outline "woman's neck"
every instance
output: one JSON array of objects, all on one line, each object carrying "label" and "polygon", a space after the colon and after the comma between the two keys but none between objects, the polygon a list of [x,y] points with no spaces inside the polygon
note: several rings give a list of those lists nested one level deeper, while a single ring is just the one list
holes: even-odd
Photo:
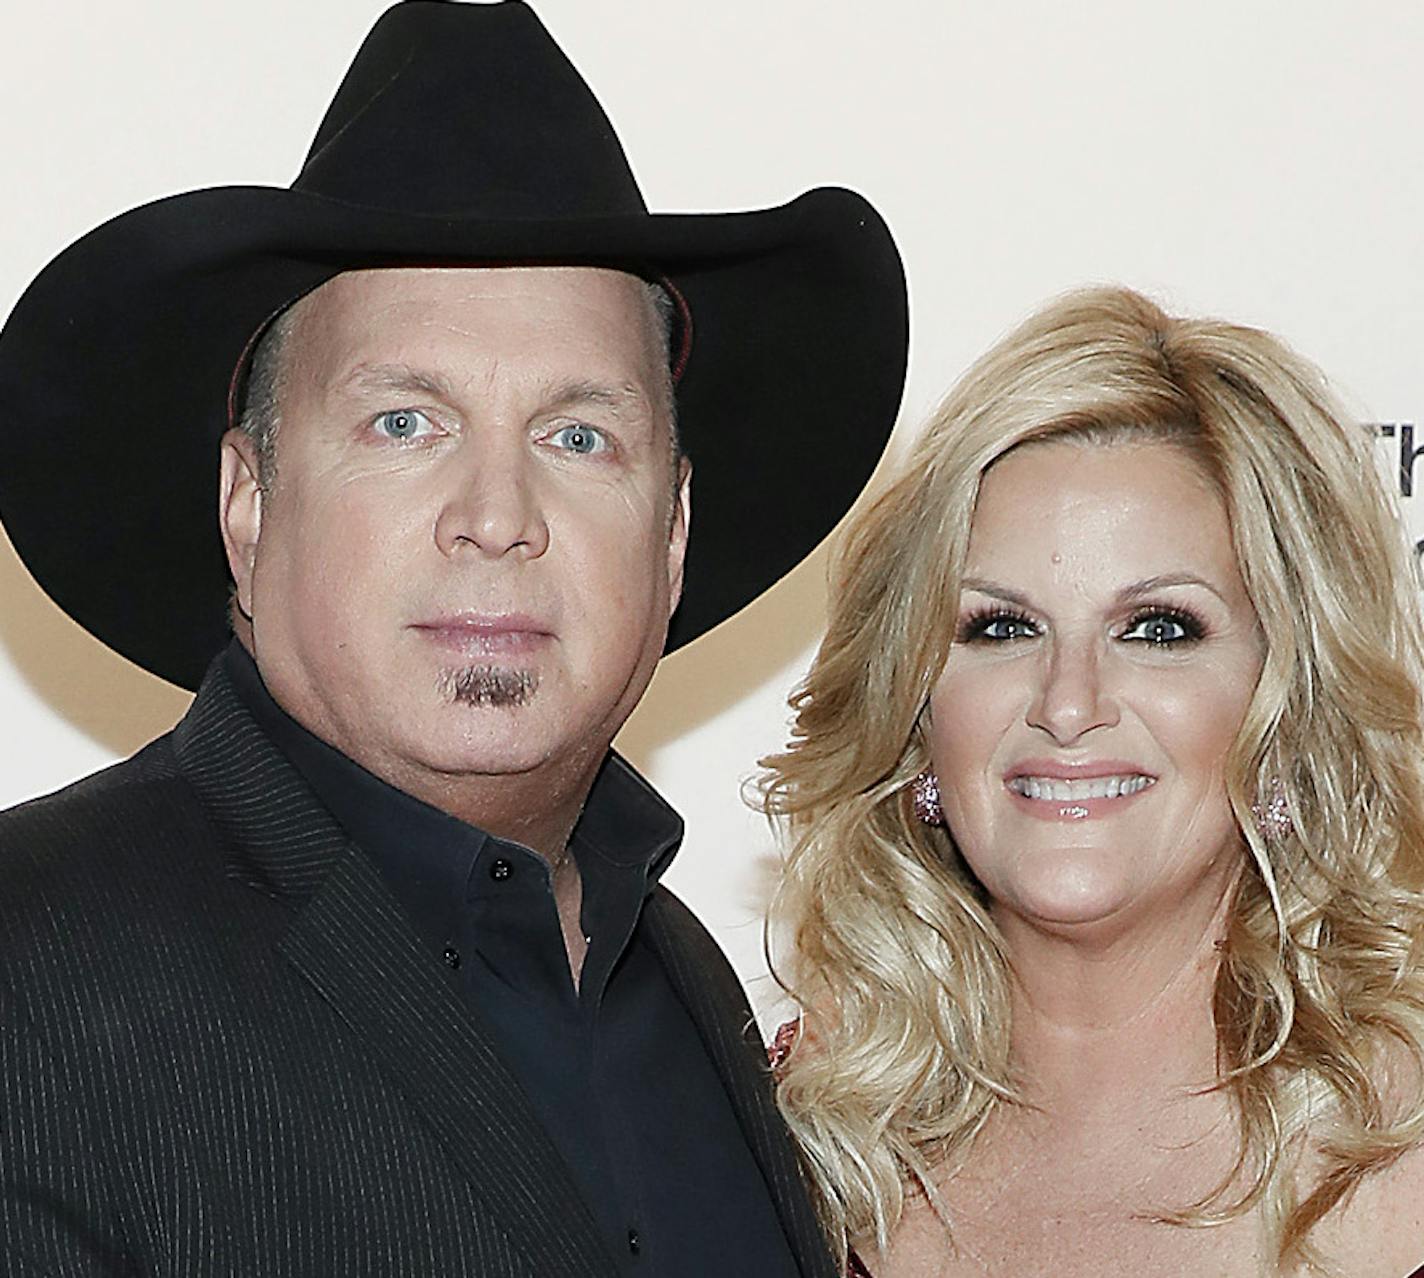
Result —
[{"label": "woman's neck", "polygon": [[1081,1114],[1101,1107],[1121,1113],[1124,1107],[1148,1106],[1211,1084],[1217,1077],[1217,1040],[1213,1014],[1213,996],[1236,878],[1233,874],[1211,890],[1167,913],[1118,926],[1045,927],[1015,916],[1000,918],[1014,976],[1013,1061],[1029,1103],[1046,1111]]}]

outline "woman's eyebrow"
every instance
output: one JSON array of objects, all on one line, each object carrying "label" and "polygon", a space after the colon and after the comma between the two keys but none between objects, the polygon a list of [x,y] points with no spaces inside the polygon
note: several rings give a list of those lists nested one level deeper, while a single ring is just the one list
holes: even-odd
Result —
[{"label": "woman's eyebrow", "polygon": [[1031,606],[1027,597],[1021,593],[988,579],[970,576],[963,579],[961,583],[961,591],[972,591],[999,599],[1025,609]]},{"label": "woman's eyebrow", "polygon": [[[1117,598],[1122,601],[1129,601],[1149,595],[1160,589],[1181,586],[1196,586],[1205,589],[1226,603],[1220,591],[1207,580],[1195,574],[1184,572],[1159,574],[1130,583],[1117,591]],[[1028,608],[1032,606],[1027,596],[1006,586],[986,578],[972,576],[962,579],[961,591],[972,591],[1008,602],[1022,608]]]},{"label": "woman's eyebrow", "polygon": [[1119,598],[1126,600],[1136,599],[1163,588],[1182,586],[1197,586],[1207,590],[1225,603],[1225,598],[1218,589],[1205,579],[1195,574],[1183,572],[1156,575],[1132,583],[1124,587],[1118,592]]}]

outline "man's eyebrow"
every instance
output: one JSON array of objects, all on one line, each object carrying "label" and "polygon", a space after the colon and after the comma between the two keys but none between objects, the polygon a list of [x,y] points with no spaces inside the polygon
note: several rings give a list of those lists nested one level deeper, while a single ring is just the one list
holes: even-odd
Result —
[{"label": "man's eyebrow", "polygon": [[584,379],[578,379],[558,383],[550,388],[546,403],[555,408],[570,407],[582,404],[594,404],[608,409],[616,416],[623,412],[634,412],[645,415],[651,408],[649,396],[634,383],[615,384]]},{"label": "man's eyebrow", "polygon": [[[422,370],[402,363],[357,364],[343,380],[342,385],[364,392],[393,392],[427,395],[451,404],[457,397],[453,384],[439,372]],[[651,409],[650,397],[634,383],[619,384],[586,379],[571,379],[551,385],[544,394],[544,401],[549,407],[562,408],[591,403],[606,408],[616,416],[624,413],[646,415]]]},{"label": "man's eyebrow", "polygon": [[450,383],[439,373],[421,370],[405,364],[359,364],[344,378],[342,384],[360,391],[379,392],[394,391],[432,396],[447,403],[454,399],[455,393]]}]

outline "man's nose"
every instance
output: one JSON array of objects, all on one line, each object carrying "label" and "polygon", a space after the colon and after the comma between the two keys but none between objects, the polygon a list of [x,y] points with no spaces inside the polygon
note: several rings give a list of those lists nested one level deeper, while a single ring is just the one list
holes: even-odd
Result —
[{"label": "man's nose", "polygon": [[1104,677],[1103,656],[1099,640],[1089,638],[1074,640],[1056,639],[1047,646],[1037,676],[1037,683],[1027,716],[1029,725],[1047,732],[1060,745],[1071,745],[1095,728],[1111,726],[1118,722],[1118,707]]},{"label": "man's nose", "polygon": [[528,560],[543,555],[549,546],[549,531],[531,460],[520,442],[514,446],[503,442],[479,446],[472,440],[468,456],[452,458],[435,527],[435,539],[440,550],[448,556],[471,550],[495,559],[512,553]]}]

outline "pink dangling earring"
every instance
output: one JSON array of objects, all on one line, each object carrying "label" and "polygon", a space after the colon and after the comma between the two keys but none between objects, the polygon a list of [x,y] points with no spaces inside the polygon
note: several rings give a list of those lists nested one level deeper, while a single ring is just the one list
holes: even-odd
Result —
[{"label": "pink dangling earring", "polygon": [[1266,842],[1277,842],[1287,838],[1293,833],[1294,828],[1284,787],[1279,778],[1272,778],[1269,798],[1263,803],[1258,800],[1251,808],[1258,832]]},{"label": "pink dangling earring", "polygon": [[941,827],[946,825],[940,799],[940,793],[936,776],[931,769],[927,768],[913,778],[911,788],[913,809],[918,819],[927,825]]}]

